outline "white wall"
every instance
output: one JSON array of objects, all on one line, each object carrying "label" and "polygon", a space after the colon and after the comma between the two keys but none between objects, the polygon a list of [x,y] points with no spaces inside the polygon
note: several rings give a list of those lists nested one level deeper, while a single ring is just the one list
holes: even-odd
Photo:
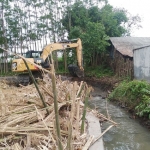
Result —
[{"label": "white wall", "polygon": [[143,48],[136,50],[134,50],[133,60],[134,62],[134,78],[140,80],[145,80],[149,82],[150,82],[150,46],[148,47]]}]

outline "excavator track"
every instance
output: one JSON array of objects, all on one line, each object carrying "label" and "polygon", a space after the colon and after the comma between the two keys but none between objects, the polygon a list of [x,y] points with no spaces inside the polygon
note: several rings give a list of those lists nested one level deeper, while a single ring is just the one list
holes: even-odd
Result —
[{"label": "excavator track", "polygon": [[[26,86],[32,83],[32,79],[30,77],[28,73],[23,73],[16,76],[10,77],[3,77],[2,79],[2,76],[0,80],[5,80],[9,82],[10,84],[14,84],[18,86],[21,84],[21,85]],[[68,67],[69,73],[72,74],[70,75],[74,77],[83,78],[84,76],[84,72],[83,70],[79,70],[81,69],[76,65],[70,64]],[[33,75],[35,79],[39,78],[42,79],[43,77],[42,78],[42,74],[39,70],[39,72],[35,71],[37,72],[32,72]]]},{"label": "excavator track", "polygon": [[[32,83],[32,80],[29,74],[27,73],[23,74],[19,74],[17,78],[18,80],[18,84],[20,84],[26,86]],[[42,79],[43,78],[41,72],[40,71],[38,72],[32,72],[32,74],[35,79],[39,78]]]},{"label": "excavator track", "polygon": [[17,80],[18,84],[17,82],[18,86],[20,84],[26,86],[29,84],[30,84],[31,80],[29,76],[29,74],[20,74],[17,76]]},{"label": "excavator track", "polygon": [[3,81],[10,85],[12,85],[19,86],[20,84],[26,86],[30,83],[29,78],[29,76],[25,75],[19,75],[15,76],[12,76],[0,77],[0,81]]}]

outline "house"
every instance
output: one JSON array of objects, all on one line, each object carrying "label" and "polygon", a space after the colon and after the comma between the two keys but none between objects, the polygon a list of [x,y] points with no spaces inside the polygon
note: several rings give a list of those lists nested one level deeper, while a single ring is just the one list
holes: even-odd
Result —
[{"label": "house", "polygon": [[[111,45],[109,49],[110,53],[111,59],[110,63],[113,70],[118,77],[129,77],[133,79],[134,78],[140,79],[144,77],[144,74],[143,76],[139,70],[138,72],[139,67],[141,68],[141,66],[139,66],[138,65],[139,58],[137,52],[139,51],[141,55],[143,48],[146,49],[146,47],[150,45],[150,37],[111,37],[110,40],[110,45]],[[148,59],[147,62],[148,64]]]}]

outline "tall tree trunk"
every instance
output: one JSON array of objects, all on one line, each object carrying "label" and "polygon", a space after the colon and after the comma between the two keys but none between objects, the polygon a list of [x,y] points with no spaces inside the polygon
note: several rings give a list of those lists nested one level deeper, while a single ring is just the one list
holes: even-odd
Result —
[{"label": "tall tree trunk", "polygon": [[65,73],[67,70],[67,53],[65,49],[64,52],[64,61],[65,69]]},{"label": "tall tree trunk", "polygon": [[[2,18],[2,30],[3,40],[4,48],[8,50],[7,40],[5,27],[4,22],[4,6],[2,2],[2,15],[1,13],[2,17],[1,20]],[[7,57],[7,52],[4,52],[4,57],[3,62],[4,60],[3,64],[4,62],[4,72],[5,74],[8,70]]]}]

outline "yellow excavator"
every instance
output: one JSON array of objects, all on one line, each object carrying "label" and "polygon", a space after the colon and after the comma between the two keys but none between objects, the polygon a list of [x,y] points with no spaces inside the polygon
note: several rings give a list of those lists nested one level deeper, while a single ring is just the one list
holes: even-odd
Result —
[{"label": "yellow excavator", "polygon": [[[46,45],[42,51],[27,51],[24,57],[28,60],[27,63],[35,78],[40,77],[42,77],[41,70],[36,66],[28,62],[33,62],[41,66],[46,69],[50,70],[50,64],[49,57],[52,52],[58,50],[63,50],[71,48],[75,48],[76,49],[77,59],[77,65],[75,64],[70,64],[68,65],[68,69],[70,73],[72,76],[83,77],[84,75],[83,63],[82,52],[82,44],[81,39],[77,38],[79,39],[69,40],[63,41]],[[24,62],[22,58],[17,58],[19,59],[14,59],[12,63],[12,72],[16,72],[20,73],[18,76],[18,82],[24,85],[28,85],[26,84],[30,83],[30,78],[28,73],[27,73],[28,71]]]}]

